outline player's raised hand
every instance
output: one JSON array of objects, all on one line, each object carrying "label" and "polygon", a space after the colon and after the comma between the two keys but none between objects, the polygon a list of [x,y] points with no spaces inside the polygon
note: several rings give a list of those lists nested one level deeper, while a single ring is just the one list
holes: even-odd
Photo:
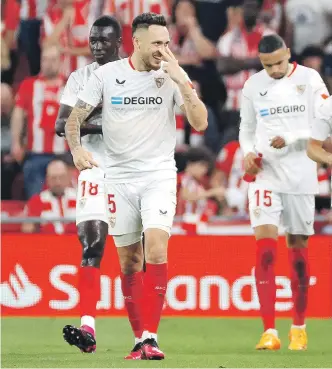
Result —
[{"label": "player's raised hand", "polygon": [[174,82],[178,84],[182,83],[186,83],[186,78],[185,74],[182,69],[179,65],[177,60],[169,48],[168,47],[164,50],[160,49],[160,52],[162,56],[164,61],[167,62],[163,65],[162,69],[163,67],[164,72],[168,73],[170,77]]},{"label": "player's raised hand", "polygon": [[97,162],[93,159],[91,153],[87,151],[80,146],[79,146],[72,151],[73,159],[75,165],[78,170],[81,171],[87,169],[91,169],[93,166],[98,167],[98,166]]},{"label": "player's raised hand", "polygon": [[256,175],[261,169],[261,165],[259,165],[261,158],[254,153],[252,152],[251,152],[247,154],[244,159],[244,168],[246,173],[250,175]]},{"label": "player's raised hand", "polygon": [[286,145],[285,139],[279,136],[274,137],[271,141],[270,146],[274,148],[279,149],[284,148]]}]

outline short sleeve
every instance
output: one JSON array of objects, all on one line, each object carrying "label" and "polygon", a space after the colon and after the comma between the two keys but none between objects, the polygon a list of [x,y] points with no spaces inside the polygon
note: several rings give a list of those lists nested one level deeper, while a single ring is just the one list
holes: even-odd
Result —
[{"label": "short sleeve", "polygon": [[251,128],[255,129],[256,127],[256,115],[253,103],[251,98],[251,94],[248,86],[248,82],[246,82],[242,91],[241,106],[240,110],[241,122],[241,127],[242,129],[251,130]]},{"label": "short sleeve", "polygon": [[100,102],[101,104],[102,100],[103,88],[102,67],[92,73],[88,81],[83,90],[79,93],[78,98],[79,99],[90,105],[94,107],[97,107]]},{"label": "short sleeve", "polygon": [[321,103],[321,98],[325,96],[329,96],[329,93],[326,86],[319,73],[314,70],[312,70],[311,84],[314,98],[314,110],[318,109],[317,108]]},{"label": "short sleeve", "polygon": [[312,128],[311,134],[311,138],[316,139],[314,140],[325,141],[328,137],[328,136],[332,134],[332,125],[330,120],[330,122],[326,120],[322,119],[317,119],[317,117],[314,121]]},{"label": "short sleeve", "polygon": [[[183,105],[184,105],[183,98],[180,91],[179,87],[174,82],[175,87],[174,92],[174,101],[177,106],[180,107]],[[186,72],[181,68],[186,77],[188,84],[193,90],[195,94],[196,92],[194,88],[193,84]]]},{"label": "short sleeve", "polygon": [[74,107],[77,101],[77,97],[80,90],[80,86],[78,82],[75,77],[75,72],[73,72],[69,77],[66,84],[62,95],[60,100],[60,104],[69,105],[67,106]]},{"label": "short sleeve", "polygon": [[249,79],[245,84],[242,91],[242,95],[240,113],[241,122],[240,123],[240,127],[239,138],[240,146],[245,157],[249,152],[254,152],[255,135],[257,122],[256,115],[253,102],[251,97],[252,95],[249,89],[248,85]]},{"label": "short sleeve", "polygon": [[31,84],[28,80],[24,80],[21,84],[16,95],[15,100],[15,106],[19,107],[24,110],[27,110],[28,108],[28,104],[30,97],[31,99],[32,93]]},{"label": "short sleeve", "polygon": [[332,96],[327,99],[322,100],[321,105],[317,108],[316,115],[313,123],[311,137],[316,140],[323,141],[330,135],[332,135]]}]

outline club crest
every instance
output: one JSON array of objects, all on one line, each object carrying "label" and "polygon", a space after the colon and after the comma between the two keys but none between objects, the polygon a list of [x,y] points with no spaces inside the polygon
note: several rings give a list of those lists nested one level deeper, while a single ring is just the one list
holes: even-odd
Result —
[{"label": "club crest", "polygon": [[116,217],[112,215],[109,217],[109,225],[113,228],[115,227],[116,221]]},{"label": "club crest", "polygon": [[297,85],[296,88],[297,88],[297,92],[300,94],[303,94],[306,88],[306,85]]},{"label": "club crest", "polygon": [[261,209],[259,208],[255,208],[253,211],[253,213],[257,218],[260,217],[261,211]]},{"label": "club crest", "polygon": [[161,88],[164,83],[164,80],[166,79],[162,78],[155,78],[155,82],[157,87],[160,88]]},{"label": "club crest", "polygon": [[85,205],[87,200],[86,198],[81,198],[79,201],[79,207],[80,209],[84,208]]}]

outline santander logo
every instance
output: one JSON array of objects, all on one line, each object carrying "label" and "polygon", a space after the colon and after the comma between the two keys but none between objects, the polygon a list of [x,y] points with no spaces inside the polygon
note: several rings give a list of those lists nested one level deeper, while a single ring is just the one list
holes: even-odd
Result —
[{"label": "santander logo", "polygon": [[20,264],[16,264],[14,267],[14,271],[9,275],[8,281],[4,282],[0,284],[0,301],[2,306],[19,309],[30,307],[38,304],[42,297],[42,292],[41,288],[32,282],[30,280],[28,276]]},{"label": "santander logo", "polygon": [[[244,312],[259,310],[259,303],[255,284],[254,267],[249,274],[236,279],[231,283],[224,277],[220,275],[207,275],[200,278],[192,275],[178,275],[170,279],[168,283],[165,307],[174,311],[182,311],[199,310],[203,312],[212,310],[225,311],[233,309]],[[7,281],[1,283],[1,305],[14,309],[21,309],[38,305],[43,295],[42,290],[37,284],[33,283],[20,264],[16,264]],[[70,275],[75,275],[79,272],[77,266],[66,264],[60,264],[52,268],[49,273],[49,288],[62,292],[65,296],[61,299],[49,299],[48,304],[50,310],[59,311],[64,311],[76,308],[79,303],[79,293],[76,287],[64,280]],[[100,299],[97,305],[97,310],[124,310],[124,300],[121,290],[121,280],[119,276],[113,279],[106,275],[101,275],[101,284]],[[276,276],[277,294],[276,311],[284,312],[292,309],[291,291],[290,280],[285,276]],[[313,275],[310,279],[310,286],[315,285],[317,278]],[[249,291],[249,299],[247,294],[244,300],[243,295],[243,290]],[[212,299],[212,294],[217,297]]]}]

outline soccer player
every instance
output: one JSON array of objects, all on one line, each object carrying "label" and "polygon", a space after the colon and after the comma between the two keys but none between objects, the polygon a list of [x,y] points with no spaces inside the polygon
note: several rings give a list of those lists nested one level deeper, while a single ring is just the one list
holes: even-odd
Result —
[{"label": "soccer player", "polygon": [[[167,284],[167,247],[176,206],[176,168],[174,158],[174,150],[176,141],[175,104],[179,106],[186,115],[189,122],[196,130],[201,131],[207,129],[207,110],[196,94],[189,79],[182,69],[168,47],[170,39],[164,16],[152,13],[143,13],[135,18],[132,25],[134,51],[131,57],[107,64],[94,71],[83,91],[79,94],[77,102],[66,124],[66,137],[71,150],[76,167],[81,171],[98,165],[98,161],[80,145],[80,127],[88,116],[98,104],[103,103],[103,115],[102,124],[104,141],[106,145],[106,190],[110,214],[111,231],[120,256],[131,259],[134,254],[140,262],[142,253],[141,234],[144,230],[145,246],[146,270],[143,277],[140,263],[133,264],[131,269],[122,267],[122,290],[129,319],[136,336],[141,338],[134,347],[132,354],[138,359],[164,359],[164,353],[159,349],[157,341],[157,331],[164,302]],[[123,246],[132,245],[131,249]]]},{"label": "soccer player", "polygon": [[[104,186],[104,153],[105,147],[101,133],[101,108],[94,110],[92,115],[88,117],[81,129],[82,135],[87,133],[81,140],[83,147],[91,151],[98,162],[100,166],[81,172],[78,181],[76,212],[76,220],[78,231],[78,236],[83,248],[81,267],[79,271],[79,282],[81,327],[67,326],[63,329],[64,338],[69,344],[77,346],[83,352],[94,352],[96,347],[95,330],[96,305],[100,295],[100,265],[103,254],[109,227],[109,216],[105,201]],[[115,17],[103,16],[96,20],[92,26],[89,37],[90,46],[95,62],[77,70],[70,75],[60,101],[60,107],[56,124],[56,131],[60,136],[64,134],[66,122],[77,100],[77,94],[83,89],[92,73],[102,65],[120,59],[118,54],[121,41],[121,28]]]},{"label": "soccer player", "polygon": [[[274,267],[276,260],[276,252],[278,232],[281,217],[285,227],[291,273],[291,286],[294,306],[293,321],[289,336],[290,340],[289,350],[305,350],[307,346],[307,336],[305,328],[305,319],[309,279],[308,251],[307,253],[308,237],[314,233],[313,225],[314,221],[315,200],[314,196],[318,191],[317,166],[306,154],[307,143],[310,136],[310,129],[313,119],[314,107],[321,95],[327,93],[326,87],[318,73],[312,69],[289,62],[290,51],[278,35],[270,35],[262,38],[259,44],[259,56],[264,69],[248,79],[244,86],[241,109],[240,142],[245,158],[244,166],[247,173],[256,176],[255,181],[250,183],[248,193],[250,218],[257,243],[255,275],[257,291],[260,303],[260,310],[264,326],[264,333],[255,349],[276,350],[280,348],[280,341],[275,325],[276,288]],[[262,155],[262,166],[256,161]]]},{"label": "soccer player", "polygon": [[313,125],[311,135],[308,146],[307,151],[308,156],[313,160],[319,163],[326,164],[332,167],[332,154],[324,150],[323,145],[324,141],[329,137],[327,136],[332,136],[332,96],[322,100],[322,105],[317,109],[316,114],[316,119]]}]

